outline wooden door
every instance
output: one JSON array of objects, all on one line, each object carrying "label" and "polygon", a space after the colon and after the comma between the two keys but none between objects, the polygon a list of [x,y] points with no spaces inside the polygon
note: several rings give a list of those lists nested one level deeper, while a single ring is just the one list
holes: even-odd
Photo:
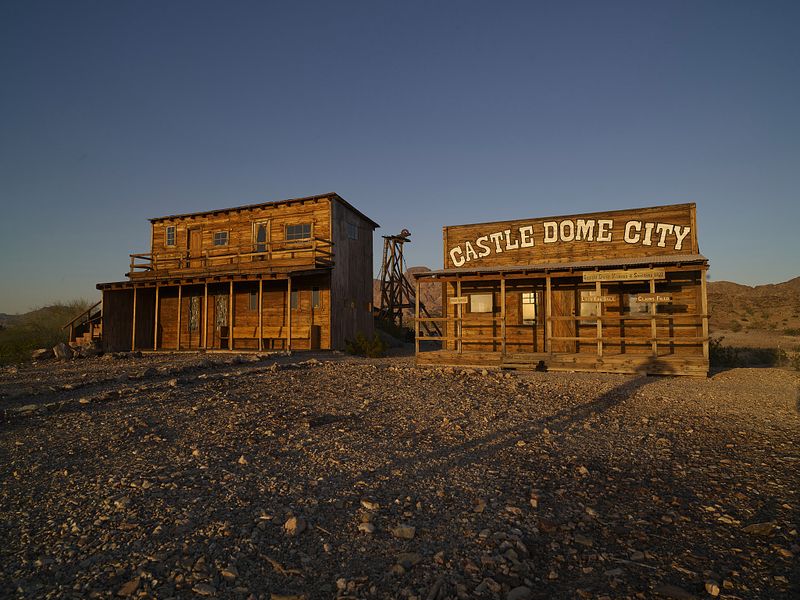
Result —
[{"label": "wooden door", "polygon": [[569,318],[560,318],[563,317],[574,317],[576,304],[575,299],[575,290],[568,289],[566,290],[552,290],[552,306],[551,313],[553,317],[559,317],[553,320],[552,332],[553,338],[551,347],[554,353],[576,353],[577,344],[575,340],[559,339],[560,338],[574,338],[576,335],[576,320]]},{"label": "wooden door", "polygon": [[188,237],[187,241],[188,247],[188,267],[197,267],[201,266],[202,231],[198,228],[188,229]]}]

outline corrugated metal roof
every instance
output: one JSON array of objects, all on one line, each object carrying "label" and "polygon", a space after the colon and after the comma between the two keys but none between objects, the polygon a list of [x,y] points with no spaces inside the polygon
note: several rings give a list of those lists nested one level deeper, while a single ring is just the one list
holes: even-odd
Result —
[{"label": "corrugated metal roof", "polygon": [[708,259],[700,254],[681,254],[677,255],[661,255],[590,260],[563,262],[532,263],[521,265],[498,265],[470,268],[462,267],[415,273],[415,277],[433,277],[438,276],[495,273],[514,273],[525,272],[558,271],[573,269],[587,269],[653,265],[686,264],[705,263]]},{"label": "corrugated metal roof", "polygon": [[336,193],[331,192],[325,194],[266,202],[212,210],[163,216],[149,219],[150,222],[155,222],[172,219],[203,216],[207,215],[237,211],[248,210],[263,208],[275,205],[295,203],[325,198],[329,198],[339,202],[354,212],[373,225],[374,229],[380,227],[377,223],[365,215]]}]

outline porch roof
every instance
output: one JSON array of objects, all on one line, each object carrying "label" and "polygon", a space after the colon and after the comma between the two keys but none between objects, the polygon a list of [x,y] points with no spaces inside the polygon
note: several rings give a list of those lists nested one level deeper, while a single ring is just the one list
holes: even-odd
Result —
[{"label": "porch roof", "polygon": [[310,269],[289,271],[275,271],[231,274],[227,273],[210,274],[181,277],[176,276],[168,277],[140,278],[122,281],[99,283],[95,285],[98,290],[119,289],[128,289],[160,286],[164,287],[171,286],[221,283],[265,280],[263,281],[282,280],[319,275],[330,272],[329,268]]},{"label": "porch roof", "polygon": [[638,256],[603,259],[560,262],[550,262],[522,264],[497,265],[478,267],[469,267],[453,268],[413,273],[416,278],[432,278],[463,275],[502,274],[521,274],[537,272],[544,273],[554,271],[599,269],[675,265],[706,265],[709,259],[700,254],[676,254],[672,255]]}]

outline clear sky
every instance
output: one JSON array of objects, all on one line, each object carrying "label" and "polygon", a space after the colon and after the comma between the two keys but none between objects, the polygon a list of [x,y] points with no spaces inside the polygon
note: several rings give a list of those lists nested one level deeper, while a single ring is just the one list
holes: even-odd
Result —
[{"label": "clear sky", "polygon": [[413,242],[405,248],[408,264],[442,267],[441,226],[696,201],[701,251],[711,260],[711,278],[751,284],[778,282],[800,275],[800,2],[760,1],[421,2],[375,1],[275,2],[1,1],[0,12],[0,312],[18,312],[56,300],[97,297],[95,283],[123,279],[131,252],[148,252],[150,217],[336,191],[382,226],[375,238],[377,276],[381,236],[410,228]]}]

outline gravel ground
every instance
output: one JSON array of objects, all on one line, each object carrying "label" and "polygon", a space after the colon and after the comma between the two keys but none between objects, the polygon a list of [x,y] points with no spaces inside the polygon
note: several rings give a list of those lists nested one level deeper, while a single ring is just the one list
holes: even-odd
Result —
[{"label": "gravel ground", "polygon": [[107,357],[13,367],[0,371],[0,595],[12,598],[94,597],[345,598],[682,598],[796,598],[800,592],[800,474],[800,375],[777,369],[734,369],[704,379],[415,368],[409,358],[360,360],[329,354],[272,357],[181,354]]}]

